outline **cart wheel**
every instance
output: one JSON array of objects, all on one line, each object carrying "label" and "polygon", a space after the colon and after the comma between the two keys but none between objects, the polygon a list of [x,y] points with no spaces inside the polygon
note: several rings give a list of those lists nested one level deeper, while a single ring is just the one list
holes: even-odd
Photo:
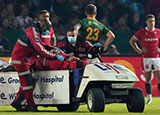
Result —
[{"label": "cart wheel", "polygon": [[130,89],[129,91],[128,100],[127,98],[127,102],[126,105],[127,103],[127,108],[129,112],[143,112],[144,111],[145,103],[144,95],[141,89],[136,88],[134,89]]},{"label": "cart wheel", "polygon": [[103,91],[101,90],[103,89],[97,88],[93,88],[89,90],[87,94],[87,105],[90,112],[103,112],[105,107],[105,96]]},{"label": "cart wheel", "polygon": [[79,103],[76,103],[76,104],[62,105],[57,106],[58,111],[63,112],[76,112],[77,111],[79,107]]}]

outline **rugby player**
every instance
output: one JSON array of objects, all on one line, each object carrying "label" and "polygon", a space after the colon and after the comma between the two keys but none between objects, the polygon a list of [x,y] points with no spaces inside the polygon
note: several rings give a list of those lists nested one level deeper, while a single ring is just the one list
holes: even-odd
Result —
[{"label": "rugby player", "polygon": [[[147,14],[149,15],[146,15],[146,20],[145,18],[146,24],[147,26],[144,28],[137,31],[131,38],[129,42],[130,44],[133,48],[138,54],[142,54],[143,66],[145,77],[146,78],[145,85],[148,101],[147,99],[147,104],[151,104],[152,102],[151,82],[151,76],[153,71],[155,76],[158,82],[158,86],[157,86],[160,93],[160,57],[159,59],[160,48],[158,47],[159,43],[160,35],[160,29],[156,28],[155,27],[155,16],[151,14]],[[140,48],[137,44],[138,41],[140,41],[142,45],[142,48]]]},{"label": "rugby player", "polygon": [[81,36],[79,37],[81,37],[88,41],[89,41],[93,44],[99,42],[100,42],[100,38],[102,41],[102,39],[104,35],[106,39],[104,45],[103,43],[104,50],[106,50],[111,42],[112,42],[115,37],[115,36],[112,31],[107,28],[107,27],[97,20],[96,21],[97,10],[96,6],[93,4],[88,4],[85,9],[85,14],[87,18],[85,18],[81,20],[79,20],[79,21],[74,27],[74,31],[72,32],[77,33]]}]

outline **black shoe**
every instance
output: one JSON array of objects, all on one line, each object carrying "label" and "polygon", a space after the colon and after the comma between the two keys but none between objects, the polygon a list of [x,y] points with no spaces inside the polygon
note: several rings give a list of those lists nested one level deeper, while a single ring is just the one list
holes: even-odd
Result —
[{"label": "black shoe", "polygon": [[16,71],[13,65],[8,65],[8,66],[4,68],[4,66],[0,71],[1,72],[5,72]]},{"label": "black shoe", "polygon": [[30,112],[38,112],[37,107],[38,106],[33,107],[29,106],[27,106],[27,111]]},{"label": "black shoe", "polygon": [[3,72],[4,71],[4,67],[0,66],[0,72]]},{"label": "black shoe", "polygon": [[21,108],[23,107],[15,102],[13,102],[12,101],[11,106],[17,110],[15,111],[26,111],[26,108],[25,107]]}]

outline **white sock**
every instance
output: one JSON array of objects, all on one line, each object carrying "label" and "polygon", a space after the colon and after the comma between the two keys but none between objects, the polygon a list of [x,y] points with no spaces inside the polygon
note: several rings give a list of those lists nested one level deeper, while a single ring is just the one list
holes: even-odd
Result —
[{"label": "white sock", "polygon": [[152,100],[152,94],[147,94],[147,96],[148,100]]}]

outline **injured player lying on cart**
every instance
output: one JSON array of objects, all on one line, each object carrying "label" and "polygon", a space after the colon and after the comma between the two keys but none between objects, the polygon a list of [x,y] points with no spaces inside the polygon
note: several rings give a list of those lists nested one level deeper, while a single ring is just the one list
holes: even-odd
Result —
[{"label": "injured player lying on cart", "polygon": [[[84,68],[87,63],[84,61],[79,59],[79,58],[72,56],[60,55],[65,59],[61,61],[59,60],[49,60],[45,58],[38,57],[37,61],[34,63],[32,67],[34,71],[38,71],[51,70],[65,70],[70,69],[68,70],[73,70],[77,68]],[[8,65],[8,66],[4,67],[3,66],[0,70],[0,72],[7,72],[16,71],[14,67],[10,62]]]},{"label": "injured player lying on cart", "polygon": [[[73,56],[69,56],[69,55],[62,52],[61,49],[57,48],[57,50],[61,50],[59,51],[63,53],[61,54],[60,52],[60,56],[62,59],[61,61],[56,59],[55,60],[51,60],[44,58],[43,58],[39,56],[37,60],[33,65],[32,68],[32,72],[37,71],[54,70],[70,70],[75,74],[76,72],[76,75],[73,76],[81,76],[83,74],[83,70],[86,64],[89,64],[89,61],[79,59],[79,58]],[[93,47],[89,49],[87,53],[86,51],[86,59],[88,58],[87,54],[92,54],[93,58],[96,57],[98,47],[97,47],[93,45]],[[10,64],[6,67],[1,69],[0,72],[7,72],[16,71],[12,65]]]},{"label": "injured player lying on cart", "polygon": [[[64,70],[69,69],[69,70],[78,68],[82,68],[88,63],[85,63],[78,58],[73,56],[67,56],[69,57],[65,57],[64,60],[65,61],[55,60],[49,60],[45,58],[38,57],[37,62],[36,60],[36,64],[35,62],[32,67],[34,71],[38,71],[51,70]],[[13,65],[12,64],[8,64],[6,67],[2,67],[0,70],[0,72],[7,72],[16,71]]]}]

